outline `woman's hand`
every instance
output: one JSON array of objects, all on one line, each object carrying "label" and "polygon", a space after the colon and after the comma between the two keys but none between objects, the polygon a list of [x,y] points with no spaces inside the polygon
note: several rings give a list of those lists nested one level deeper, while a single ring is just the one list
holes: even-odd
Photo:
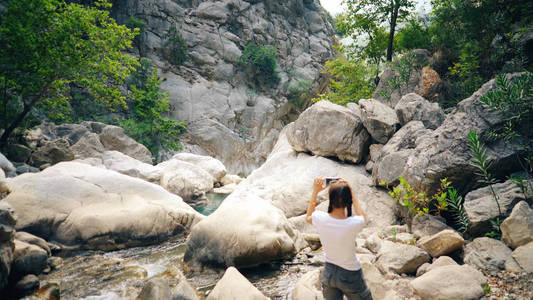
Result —
[{"label": "woman's hand", "polygon": [[327,188],[327,186],[325,186],[325,178],[323,177],[317,177],[319,178],[315,178],[313,188],[313,192],[317,194],[321,191]]}]

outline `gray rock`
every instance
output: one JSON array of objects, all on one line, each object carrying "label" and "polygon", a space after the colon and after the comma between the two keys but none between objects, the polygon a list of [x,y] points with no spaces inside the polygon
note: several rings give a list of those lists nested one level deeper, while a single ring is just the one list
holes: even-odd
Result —
[{"label": "gray rock", "polygon": [[57,257],[53,256],[47,259],[47,263],[49,267],[53,270],[58,269],[63,265],[63,260],[61,257]]},{"label": "gray rock", "polygon": [[36,149],[32,154],[29,160],[30,165],[37,167],[39,167],[44,164],[55,164],[62,161],[69,161],[75,159],[74,154],[69,147],[70,146],[68,140],[63,138],[61,138],[51,141],[42,141],[41,146]]},{"label": "gray rock", "polygon": [[505,268],[505,263],[511,254],[512,250],[507,247],[503,242],[486,237],[483,237],[475,239],[464,247],[464,262],[475,266],[481,269],[492,270],[500,270]]},{"label": "gray rock", "polygon": [[439,233],[421,238],[417,243],[418,246],[426,251],[433,257],[437,257],[448,254],[462,247],[464,243],[463,237],[459,235],[456,231],[452,230],[444,230]]},{"label": "gray rock", "polygon": [[316,155],[323,156],[335,156],[342,160],[358,163],[366,153],[369,137],[360,120],[350,109],[334,104],[328,101],[320,101],[304,111],[294,123],[287,131],[287,137],[289,142],[296,151],[303,152],[310,152]]},{"label": "gray rock", "polygon": [[179,153],[175,155],[174,154],[173,159],[184,161],[192,164],[203,169],[212,176],[215,182],[219,182],[226,174],[226,169],[224,165],[218,160],[212,157],[192,154],[193,153]]},{"label": "gray rock", "polygon": [[47,255],[50,256],[51,252],[50,248],[45,240],[43,239],[23,231],[17,231],[15,234],[15,239],[29,244],[37,246],[46,251]]},{"label": "gray rock", "polygon": [[392,137],[381,149],[381,151],[373,156],[375,162],[373,167],[372,174],[375,183],[378,184],[384,182],[391,186],[399,185],[399,177],[407,174],[409,166],[407,164],[410,157],[416,152],[415,149],[417,145],[417,139],[422,136],[431,132],[419,121],[413,121],[408,123],[395,133]]},{"label": "gray rock", "polygon": [[27,231],[46,239],[70,246],[106,250],[151,243],[180,233],[188,229],[203,217],[183,202],[181,198],[166,191],[160,186],[112,171],[74,162],[62,162],[36,174],[26,174],[16,177],[8,182],[12,192],[3,200],[12,205],[18,216],[17,229]]},{"label": "gray rock", "polygon": [[[516,204],[522,201],[533,202],[533,191],[527,191],[526,198],[518,186],[510,180],[505,182],[493,185],[493,189],[498,197],[498,201],[503,216],[499,216],[498,206],[491,191],[490,187],[483,187],[470,192],[465,196],[464,207],[470,221],[470,231],[475,236],[479,236],[491,230],[490,221],[500,217],[506,217],[510,215],[513,208]],[[528,181],[533,184],[533,180]]]},{"label": "gray rock", "polygon": [[450,265],[438,267],[411,281],[411,285],[417,295],[424,299],[448,300],[446,299],[469,300],[478,299],[484,295],[483,286],[487,283],[487,278],[479,271],[467,265]]},{"label": "gray rock", "polygon": [[117,151],[105,151],[102,155],[102,160],[103,164],[107,169],[115,171],[132,177],[136,177],[145,180],[149,182],[158,183],[160,182],[162,171],[150,164],[145,163],[137,160],[122,153]]},{"label": "gray rock", "polygon": [[426,263],[424,264],[418,268],[416,275],[416,277],[418,277],[436,268],[449,265],[458,265],[453,259],[447,256],[441,256],[437,258],[431,263],[432,264]]},{"label": "gray rock", "polygon": [[[496,111],[480,102],[478,99],[494,88],[494,79],[485,84],[470,97],[460,102],[446,117],[442,125],[433,131],[420,137],[416,141],[417,146],[408,159],[404,177],[411,186],[416,186],[422,191],[431,195],[439,188],[441,179],[447,177],[460,192],[469,190],[479,179],[475,175],[476,169],[470,165],[470,157],[467,138],[470,130],[475,130],[478,134],[483,135],[502,122],[502,116]],[[520,150],[519,142],[511,143],[500,140],[486,145],[487,158],[493,162],[490,172],[497,177],[518,168],[516,160],[516,156]]]},{"label": "gray rock", "polygon": [[533,273],[533,256],[530,254],[533,253],[533,242],[528,242],[530,243],[517,247],[512,253],[512,257],[522,269],[523,270],[529,273]]},{"label": "gray rock", "polygon": [[14,161],[19,162],[27,162],[31,155],[32,151],[33,150],[24,145],[18,144],[13,144],[8,147],[7,151],[7,155]]},{"label": "gray rock", "polygon": [[124,130],[120,127],[110,125],[106,125],[99,134],[100,140],[105,149],[118,151],[143,162],[150,164],[152,163],[152,156],[149,150],[143,145],[138,143],[134,140],[126,135],[125,136]]},{"label": "gray rock", "polygon": [[7,284],[9,275],[11,270],[11,266],[13,258],[13,253],[15,248],[14,241],[14,235],[15,231],[16,219],[14,211],[10,205],[6,201],[1,201],[0,204],[0,291],[4,289]]},{"label": "gray rock", "polygon": [[29,274],[39,275],[47,266],[47,261],[48,255],[46,251],[40,247],[35,245],[29,244],[25,242],[19,241],[15,239],[15,248],[13,257],[12,268],[12,276],[15,278],[21,278],[26,275]]},{"label": "gray rock", "polygon": [[381,154],[382,148],[385,146],[382,144],[371,144],[369,148],[369,152],[370,160],[374,162],[376,162],[379,158]]},{"label": "gray rock", "polygon": [[137,298],[141,300],[172,300],[171,293],[168,283],[163,279],[159,278],[155,278],[146,282]]},{"label": "gray rock", "polygon": [[434,235],[444,230],[451,230],[452,228],[445,224],[446,219],[430,215],[421,215],[419,216],[415,216],[413,220],[412,227],[412,233],[421,237]]},{"label": "gray rock", "polygon": [[224,275],[217,283],[214,288],[207,297],[207,300],[234,300],[241,299],[245,295],[246,299],[255,300],[264,300],[268,299],[241,274],[239,272],[236,268],[232,267],[228,267]]},{"label": "gray rock", "polygon": [[410,93],[405,95],[404,95],[394,108],[396,112],[399,121],[402,126],[413,120],[417,120],[422,122],[427,129],[435,129],[441,125],[445,117],[444,111],[440,108],[438,103],[432,103],[415,93]]},{"label": "gray rock", "polygon": [[393,109],[386,105],[374,99],[361,99],[359,103],[361,110],[361,118],[364,126],[373,139],[380,143],[385,144],[396,131],[399,127],[399,121]]},{"label": "gray rock", "polygon": [[11,162],[1,153],[0,154],[0,169],[1,169],[7,174],[15,171],[15,168]]},{"label": "gray rock", "polygon": [[160,183],[166,190],[183,198],[186,202],[195,203],[199,201],[205,201],[207,192],[213,189],[215,179],[201,167],[178,159],[172,159],[161,163],[154,167],[161,175],[161,179]]},{"label": "gray rock", "polygon": [[75,153],[75,157],[79,159],[96,157],[100,157],[106,150],[100,141],[98,134],[91,132],[86,132],[76,143],[71,146],[71,150]]},{"label": "gray rock", "polygon": [[502,240],[513,249],[533,241],[533,211],[525,201],[522,201],[515,205],[509,217],[504,220],[500,226],[502,233]]},{"label": "gray rock", "polygon": [[377,261],[378,268],[384,273],[392,271],[399,274],[406,273],[415,273],[419,266],[429,261],[430,257],[427,252],[415,246],[408,245],[387,241],[383,241],[382,245],[379,250]]}]

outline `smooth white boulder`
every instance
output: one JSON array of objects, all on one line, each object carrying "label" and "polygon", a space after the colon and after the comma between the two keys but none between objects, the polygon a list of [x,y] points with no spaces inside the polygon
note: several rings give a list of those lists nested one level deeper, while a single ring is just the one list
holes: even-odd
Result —
[{"label": "smooth white boulder", "polygon": [[46,239],[70,246],[86,248],[107,250],[156,242],[185,231],[203,218],[179,197],[168,192],[158,185],[112,171],[76,162],[62,162],[46,169],[39,173],[27,173],[11,179],[8,183],[13,192],[3,200],[12,205],[18,217],[17,230],[26,231]]},{"label": "smooth white boulder", "polygon": [[228,267],[224,275],[217,283],[212,291],[208,294],[207,300],[266,300],[270,299],[265,296],[252,284],[234,267]]},{"label": "smooth white boulder", "polygon": [[172,158],[190,163],[196,166],[201,168],[211,175],[214,178],[215,182],[219,182],[226,174],[226,169],[224,165],[218,159],[208,156],[192,154],[193,153],[177,153]]}]

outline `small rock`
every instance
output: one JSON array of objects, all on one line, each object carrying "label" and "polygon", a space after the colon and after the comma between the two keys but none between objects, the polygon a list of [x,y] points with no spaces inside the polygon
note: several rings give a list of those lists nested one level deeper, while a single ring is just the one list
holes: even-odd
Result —
[{"label": "small rock", "polygon": [[484,295],[483,286],[488,281],[482,273],[467,265],[449,265],[436,268],[411,281],[411,285],[417,294],[423,299],[446,300],[450,299],[459,300],[465,300],[478,299]]},{"label": "small rock", "polygon": [[502,236],[502,240],[513,249],[533,241],[533,209],[530,208],[527,202],[522,201],[515,205],[509,217],[504,220],[501,225]]},{"label": "small rock", "polygon": [[427,252],[415,246],[407,245],[399,243],[395,243],[388,241],[384,241],[379,251],[377,262],[378,268],[384,273],[391,271],[393,271],[399,274],[404,273],[414,273],[418,268],[422,264],[429,261],[430,258]]},{"label": "small rock", "polygon": [[229,267],[226,271],[224,275],[217,283],[214,289],[208,294],[207,300],[235,300],[242,299],[243,295],[246,295],[246,299],[263,300],[268,299],[240,273],[237,269],[233,267]]},{"label": "small rock", "polygon": [[159,278],[155,278],[148,281],[144,286],[137,298],[137,299],[142,300],[171,300],[171,292],[168,284],[166,280]]},{"label": "small rock", "polygon": [[505,268],[505,263],[512,251],[503,242],[486,237],[482,237],[475,239],[464,247],[464,262],[470,264],[474,265],[481,269],[492,270],[500,270]]},{"label": "small rock", "polygon": [[441,256],[436,259],[431,264],[427,263],[424,264],[418,268],[416,275],[417,278],[425,273],[430,271],[435,268],[448,265],[458,265],[453,259],[447,256]]},{"label": "small rock", "polygon": [[434,235],[428,236],[423,238],[418,241],[418,246],[425,250],[433,257],[438,257],[452,252],[462,247],[464,243],[464,239],[456,232],[453,230],[444,230]]},{"label": "small rock", "polygon": [[412,233],[421,237],[430,236],[438,233],[444,230],[452,230],[452,228],[447,225],[444,218],[434,216],[425,214],[427,215],[421,215],[417,216],[413,219],[412,228]]},{"label": "small rock", "polygon": [[528,244],[521,246],[517,248],[512,252],[512,256],[521,268],[525,271],[530,273],[533,272],[533,242],[529,242]]}]

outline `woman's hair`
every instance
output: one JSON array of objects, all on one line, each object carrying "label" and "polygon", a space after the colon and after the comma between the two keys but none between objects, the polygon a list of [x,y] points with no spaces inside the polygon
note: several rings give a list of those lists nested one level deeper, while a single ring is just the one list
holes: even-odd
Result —
[{"label": "woman's hair", "polygon": [[337,181],[331,183],[329,190],[329,199],[328,214],[335,208],[347,208],[347,215],[349,218],[352,214],[352,192],[350,186],[344,181]]}]

